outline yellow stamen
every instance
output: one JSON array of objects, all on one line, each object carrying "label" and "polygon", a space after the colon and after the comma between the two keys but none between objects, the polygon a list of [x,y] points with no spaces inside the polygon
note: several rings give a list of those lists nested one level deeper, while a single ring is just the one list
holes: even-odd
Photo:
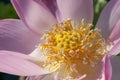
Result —
[{"label": "yellow stamen", "polygon": [[[56,71],[63,75],[65,74],[67,77],[65,78],[69,77],[74,78],[84,74],[92,74],[88,71],[82,71],[81,73],[81,69],[88,68],[94,68],[101,60],[106,51],[105,47],[104,49],[103,47],[107,46],[106,45],[103,38],[100,34],[98,29],[91,29],[92,24],[84,24],[84,20],[82,20],[80,25],[78,26],[74,25],[71,20],[67,20],[60,24],[55,25],[53,29],[54,30],[52,30],[45,34],[42,38],[43,39],[47,42],[46,43],[39,45],[41,46],[45,56],[47,57],[47,59],[44,66],[45,68],[52,72],[54,72]],[[60,67],[64,67],[64,69],[62,68]]]}]

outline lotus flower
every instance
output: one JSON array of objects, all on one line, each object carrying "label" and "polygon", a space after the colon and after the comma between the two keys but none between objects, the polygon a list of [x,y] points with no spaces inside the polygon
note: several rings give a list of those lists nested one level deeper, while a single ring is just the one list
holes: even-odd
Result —
[{"label": "lotus flower", "polygon": [[93,0],[68,0],[54,0],[50,0],[52,1],[46,0],[11,0],[11,1],[17,12],[21,20],[13,19],[6,19],[0,21],[0,50],[1,48],[0,55],[0,72],[8,73],[10,74],[22,76],[27,76],[26,80],[115,80],[119,79],[120,70],[119,72],[120,61],[119,63],[120,57],[116,56],[120,51],[119,30],[120,32],[120,19],[119,21],[120,15],[120,0],[111,0],[103,10],[96,25],[96,29],[91,29],[93,20]]}]

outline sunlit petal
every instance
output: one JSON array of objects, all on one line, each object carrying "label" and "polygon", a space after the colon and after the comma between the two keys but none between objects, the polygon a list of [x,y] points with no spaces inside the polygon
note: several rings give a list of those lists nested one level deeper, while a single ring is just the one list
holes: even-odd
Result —
[{"label": "sunlit petal", "polygon": [[49,73],[48,72],[44,70],[35,64],[33,62],[29,61],[30,57],[26,55],[16,52],[6,51],[0,51],[0,72],[3,72],[16,75],[24,76],[28,76],[41,75]]},{"label": "sunlit petal", "polygon": [[59,15],[61,19],[61,21],[65,20],[69,18],[76,22],[80,22],[83,18],[86,22],[90,22],[90,24],[93,20],[93,0],[68,0],[70,1],[66,0],[57,0],[58,7],[60,11],[60,15]]},{"label": "sunlit petal", "polygon": [[56,23],[57,23],[57,22],[56,18],[51,14],[53,13],[48,12],[50,11],[46,9],[41,5],[40,5],[36,2],[32,0],[12,0],[12,3],[16,10],[19,16],[27,26],[28,27],[33,31],[39,34],[40,34],[44,31],[48,29],[53,25]]}]

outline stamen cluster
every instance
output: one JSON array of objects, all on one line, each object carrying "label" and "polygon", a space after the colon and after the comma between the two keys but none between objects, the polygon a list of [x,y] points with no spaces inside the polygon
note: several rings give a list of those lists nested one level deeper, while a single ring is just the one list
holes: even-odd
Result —
[{"label": "stamen cluster", "polygon": [[[42,38],[43,39],[47,42],[45,43],[40,45],[44,54],[47,58],[47,59],[45,63],[44,67],[50,71],[53,72],[57,71],[58,72],[62,75],[67,75],[66,79],[68,76],[72,78],[85,74],[89,74],[91,73],[87,71],[83,71],[80,69],[89,68],[87,67],[93,68],[100,62],[105,52],[105,50],[106,49],[102,48],[106,46],[103,38],[100,34],[98,29],[91,29],[92,25],[90,24],[85,24],[83,19],[80,25],[75,25],[71,20],[67,20],[60,24],[56,24],[53,29],[45,34]],[[62,68],[63,66],[64,68],[64,69]]]}]

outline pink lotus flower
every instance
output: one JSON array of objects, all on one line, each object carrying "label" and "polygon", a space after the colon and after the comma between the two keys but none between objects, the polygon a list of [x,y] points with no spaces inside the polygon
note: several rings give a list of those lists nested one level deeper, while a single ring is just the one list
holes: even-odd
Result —
[{"label": "pink lotus flower", "polygon": [[[119,63],[120,58],[116,56],[119,52],[120,48],[119,33],[120,29],[119,24],[120,26],[120,19],[119,21],[120,15],[120,0],[111,0],[102,12],[96,26],[96,29],[91,29],[91,24],[93,20],[93,0],[69,0],[69,3],[67,0],[61,1],[63,0],[54,0],[50,1],[46,0],[11,0],[21,20],[13,19],[6,19],[0,21],[0,47],[1,51],[0,52],[0,72],[2,72],[22,76],[30,76],[26,78],[29,80],[67,80],[74,80],[72,79],[81,80],[116,80],[120,78],[119,76],[120,72],[119,70],[120,62]],[[42,38],[48,43],[45,43],[39,39],[46,31],[46,34]],[[56,26],[52,30],[50,28]]]}]

